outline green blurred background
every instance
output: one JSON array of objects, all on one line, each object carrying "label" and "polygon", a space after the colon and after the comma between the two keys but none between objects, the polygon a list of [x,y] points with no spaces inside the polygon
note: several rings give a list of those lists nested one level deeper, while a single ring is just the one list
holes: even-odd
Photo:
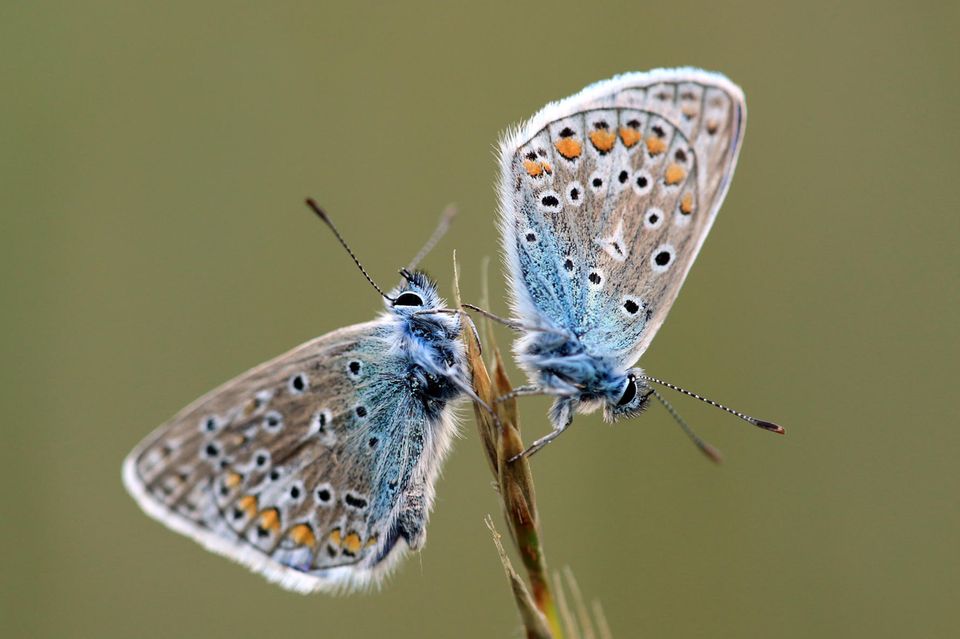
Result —
[{"label": "green blurred background", "polygon": [[[958,85],[957,4],[884,2],[720,3],[451,3],[7,2],[0,9],[0,187],[2,191],[2,404],[11,410],[3,421],[0,634],[5,637],[519,636],[519,622],[482,517],[499,509],[467,406],[463,434],[445,468],[427,545],[377,594],[334,598],[289,594],[147,519],[120,486],[120,460],[142,436],[192,399],[233,375],[308,338],[374,316],[380,301],[301,200],[313,194],[328,208],[373,274],[385,282],[413,255],[447,202],[460,204],[456,226],[425,264],[449,293],[451,250],[458,248],[467,299],[478,299],[481,258],[496,254],[493,146],[500,130],[553,100],[620,71],[687,64],[724,71],[747,91],[750,119],[740,165],[722,213],[668,321],[642,362],[651,372],[787,426],[786,439],[768,435],[689,399],[674,403],[728,458],[721,468],[704,461],[661,409],[612,428],[588,416],[534,462],[548,561],[573,568],[587,597],[601,599],[616,637],[956,637],[960,586],[958,378]],[[523,403],[527,436],[546,432],[544,400]],[[494,310],[504,312],[502,277],[493,267]]]}]

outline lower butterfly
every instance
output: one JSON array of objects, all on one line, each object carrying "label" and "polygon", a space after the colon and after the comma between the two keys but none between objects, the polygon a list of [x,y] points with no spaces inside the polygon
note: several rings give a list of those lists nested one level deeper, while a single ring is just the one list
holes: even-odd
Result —
[{"label": "lower butterfly", "polygon": [[[124,485],[147,514],[214,551],[239,562],[288,589],[302,592],[351,590],[377,583],[406,551],[422,548],[436,479],[455,430],[451,402],[470,390],[461,337],[461,315],[434,311],[445,306],[433,282],[422,273],[410,271],[445,230],[451,211],[411,265],[402,271],[403,281],[397,289],[384,294],[350,253],[369,281],[384,296],[386,311],[376,320],[343,328],[310,341],[243,374],[189,405],[139,444],[124,461]],[[323,211],[308,201],[350,252]]]}]

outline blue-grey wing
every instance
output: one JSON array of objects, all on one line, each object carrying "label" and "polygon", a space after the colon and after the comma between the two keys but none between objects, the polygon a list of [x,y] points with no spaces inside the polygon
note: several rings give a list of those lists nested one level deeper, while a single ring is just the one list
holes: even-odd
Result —
[{"label": "blue-grey wing", "polygon": [[124,463],[125,486],[148,514],[213,550],[242,563],[287,588],[305,592],[345,590],[373,584],[396,562],[404,549],[421,547],[437,474],[454,429],[449,406],[427,413],[405,382],[407,359],[394,345],[390,322],[382,320],[351,326],[317,338],[234,379],[190,405],[137,446]]},{"label": "blue-grey wing", "polygon": [[732,176],[743,135],[746,113],[742,91],[723,76],[692,69],[678,69],[629,74],[592,85],[574,96],[549,105],[501,141],[500,222],[514,311],[525,322],[559,326],[573,331],[590,350],[631,365],[641,355],[664,320],[712,224]]}]

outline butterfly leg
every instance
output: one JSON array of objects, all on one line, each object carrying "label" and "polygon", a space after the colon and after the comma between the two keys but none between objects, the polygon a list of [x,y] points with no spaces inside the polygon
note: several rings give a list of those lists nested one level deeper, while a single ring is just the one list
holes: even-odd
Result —
[{"label": "butterfly leg", "polygon": [[567,338],[571,337],[568,331],[560,329],[549,327],[529,324],[515,320],[504,318],[496,315],[486,310],[469,303],[464,303],[461,305],[480,314],[486,318],[506,326],[518,332],[522,331],[543,332],[558,334]]},{"label": "butterfly leg", "polygon": [[[571,337],[570,333],[562,329],[529,324],[522,322],[501,317],[472,304],[464,303],[463,306],[472,310],[491,320],[506,326],[518,332],[525,331],[553,333],[567,338]],[[414,315],[421,315],[438,313],[455,314],[462,314],[469,319],[468,314],[461,310],[456,309],[436,308],[434,309],[425,309],[414,313]],[[469,322],[473,325],[475,335],[477,331],[472,319],[471,318]]]},{"label": "butterfly leg", "polygon": [[510,459],[509,462],[514,462],[523,457],[529,458],[548,444],[554,440],[572,423],[572,418],[569,423],[555,428],[552,432],[541,438],[536,440],[524,451]]},{"label": "butterfly leg", "polygon": [[510,392],[495,398],[494,403],[497,404],[522,396],[531,396],[545,394],[545,392],[541,387],[534,385],[523,385],[515,388]]},{"label": "butterfly leg", "polygon": [[498,316],[486,310],[469,303],[464,303],[461,305],[478,313],[484,317],[508,327],[519,332],[525,329],[524,325],[520,322]]},{"label": "butterfly leg", "polygon": [[521,453],[510,459],[511,463],[523,457],[528,458],[540,450],[558,437],[564,431],[569,427],[573,420],[573,408],[574,400],[567,398],[560,398],[555,403],[551,410],[551,420],[554,424],[554,430],[537,440]]},{"label": "butterfly leg", "polygon": [[501,423],[493,408],[488,403],[478,396],[472,387],[468,384],[454,377],[450,380],[473,401],[491,416],[497,428],[501,428]]}]

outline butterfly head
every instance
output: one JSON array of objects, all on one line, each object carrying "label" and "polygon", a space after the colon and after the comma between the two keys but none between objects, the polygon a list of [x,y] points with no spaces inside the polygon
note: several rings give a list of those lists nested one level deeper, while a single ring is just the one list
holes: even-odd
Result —
[{"label": "butterfly head", "polygon": [[436,283],[424,273],[420,271],[411,272],[404,269],[401,273],[403,280],[399,286],[389,292],[388,296],[384,300],[387,310],[397,315],[408,316],[423,310],[438,308],[444,304],[438,293]]},{"label": "butterfly head", "polygon": [[607,421],[612,422],[618,419],[634,417],[644,411],[648,405],[650,396],[653,392],[638,378],[644,372],[640,369],[630,369],[618,385],[613,386],[607,395],[604,410],[604,416]]},{"label": "butterfly head", "polygon": [[460,339],[461,325],[459,316],[445,308],[445,301],[438,295],[436,283],[423,272],[400,271],[404,281],[386,298],[387,314],[393,318],[397,343],[402,345],[410,360],[407,379],[415,393],[429,400],[448,400],[459,395],[461,386],[451,382],[451,376],[462,380],[466,375],[463,344]]}]

